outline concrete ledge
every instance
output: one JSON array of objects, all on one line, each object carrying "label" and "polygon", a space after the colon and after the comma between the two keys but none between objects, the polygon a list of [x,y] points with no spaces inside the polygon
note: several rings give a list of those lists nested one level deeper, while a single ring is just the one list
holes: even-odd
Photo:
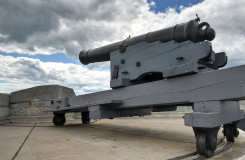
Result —
[{"label": "concrete ledge", "polygon": [[0,106],[0,117],[10,116],[9,115],[9,106]]},{"label": "concrete ledge", "polygon": [[48,112],[45,111],[50,110],[51,103],[49,99],[49,101],[33,100],[35,101],[23,102],[21,102],[13,104],[10,104],[10,115],[13,116],[41,116],[52,115],[52,113]]},{"label": "concrete ledge", "polygon": [[26,102],[31,101],[36,99],[43,100],[50,100],[55,98],[59,98],[71,96],[75,96],[73,89],[57,85],[48,85],[44,86],[39,86],[22,90],[10,93],[10,102],[11,104],[21,102]]},{"label": "concrete ledge", "polygon": [[238,102],[240,102],[240,109],[245,111],[245,100],[243,100]]},{"label": "concrete ledge", "polygon": [[[30,123],[45,122],[52,122],[53,116],[52,112],[50,115],[42,116],[44,115],[40,116],[10,116],[10,118],[9,122],[12,123]],[[68,113],[64,116],[66,116],[66,121],[72,121],[77,119],[74,113]]]},{"label": "concrete ledge", "polygon": [[9,94],[6,94],[0,93],[0,124],[5,124],[9,122]]},{"label": "concrete ledge", "polygon": [[8,106],[9,104],[9,94],[6,94],[0,93],[0,106]]},{"label": "concrete ledge", "polygon": [[[14,92],[11,93],[9,103],[10,122],[19,123],[24,123],[47,122],[45,121],[51,122],[53,117],[53,113],[51,112],[47,112],[45,111],[50,110],[51,105],[51,101],[52,99],[65,97],[75,96],[73,89],[57,85],[46,85],[44,86],[39,86],[22,90]],[[74,117],[73,117],[74,113],[70,114],[70,117],[68,113],[68,119],[74,119]]]},{"label": "concrete ledge", "polygon": [[186,112],[176,112],[172,111],[174,112],[156,112],[151,114],[153,115],[149,116],[145,116],[147,117],[154,118],[183,118]]},{"label": "concrete ledge", "polygon": [[178,106],[176,111],[172,111],[158,112],[152,112],[152,115],[148,117],[155,118],[183,118],[186,113],[190,113],[193,112],[192,107],[190,106]]},{"label": "concrete ledge", "polygon": [[7,117],[0,117],[0,126],[1,124],[5,124],[9,123],[9,119],[10,121],[9,116],[5,116]]}]

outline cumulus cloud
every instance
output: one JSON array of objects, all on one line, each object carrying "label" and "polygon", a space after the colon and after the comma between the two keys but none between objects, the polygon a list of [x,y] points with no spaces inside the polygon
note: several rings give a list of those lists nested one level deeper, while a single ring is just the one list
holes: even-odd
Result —
[{"label": "cumulus cloud", "polygon": [[[92,0],[88,1],[74,0],[71,3],[64,0],[24,0],[20,1],[14,0],[0,0],[0,51],[7,52],[14,52],[32,54],[49,54],[62,52],[75,59],[78,59],[78,55],[81,50],[97,47],[116,41],[124,39],[129,35],[133,36],[184,22],[194,18],[197,12],[203,21],[208,21],[217,30],[217,37],[214,41],[214,48],[219,51],[226,51],[230,57],[230,63],[235,64],[240,64],[245,62],[243,51],[245,48],[245,38],[244,23],[245,1],[241,0],[234,1],[230,0],[224,0],[221,2],[218,0],[206,0],[196,5],[188,7],[181,6],[178,10],[181,12],[177,13],[175,8],[170,8],[163,12],[156,13],[150,10],[150,7],[157,5],[152,1],[148,4],[146,0],[139,0],[135,1],[131,0],[118,1],[104,0]],[[105,68],[109,68],[108,62],[107,63],[94,64],[89,66],[90,69],[98,67]]]},{"label": "cumulus cloud", "polygon": [[72,88],[76,91],[76,94],[81,94],[103,90],[109,89],[109,76],[110,78],[109,72],[105,71],[89,71],[85,68],[79,65],[63,63],[49,62],[45,63],[37,59],[34,59],[22,57],[15,58],[10,56],[4,56],[0,55],[0,65],[1,63],[0,72],[0,80],[7,82],[8,83],[0,83],[1,92],[9,93],[16,90],[39,85],[56,84],[63,85]]},{"label": "cumulus cloud", "polygon": [[[25,0],[21,1],[11,0],[8,1],[0,0],[0,34],[6,37],[1,39],[1,44],[0,49],[5,52],[16,52],[34,54],[38,53],[45,54],[51,54],[55,52],[64,52],[74,58],[77,58],[79,52],[83,49],[87,49],[107,43],[116,39],[121,39],[126,33],[129,34],[131,30],[131,25],[127,23],[138,17],[142,16],[143,10],[147,11],[149,8],[144,0],[136,1],[136,2],[128,0],[122,1],[100,0],[95,0],[85,1],[75,0],[70,3],[64,0],[53,1],[47,0],[42,0],[38,1],[34,0]],[[137,9],[136,8],[141,5],[145,5],[143,8]]]},{"label": "cumulus cloud", "polygon": [[[185,7],[181,6],[177,13],[176,8],[169,8],[163,12],[152,12],[149,7],[155,6],[154,0],[149,3],[145,0],[125,0],[121,1],[103,0],[91,0],[87,1],[75,0],[71,2],[63,0],[24,0],[20,1],[16,0],[0,0],[0,51],[8,53],[13,52],[25,54],[52,54],[61,52],[77,60],[80,50],[93,48],[124,39],[129,35],[134,36],[170,26],[190,20],[195,18],[196,13],[200,16],[201,20],[209,22],[216,31],[216,38],[213,42],[213,47],[216,52],[226,51],[229,58],[229,65],[245,64],[245,58],[243,50],[245,50],[245,15],[245,0],[206,0],[196,5]],[[25,58],[14,58],[3,56],[1,59],[0,79],[9,82],[8,86],[14,88],[18,88],[20,82],[24,86],[30,86],[55,83],[66,85],[75,89],[79,93],[85,93],[109,88],[109,71],[90,71],[94,68],[109,69],[109,63],[97,63],[88,65],[87,69],[78,65],[57,63],[45,63],[38,60]],[[0,83],[2,91],[8,91],[3,89],[4,85]]]}]

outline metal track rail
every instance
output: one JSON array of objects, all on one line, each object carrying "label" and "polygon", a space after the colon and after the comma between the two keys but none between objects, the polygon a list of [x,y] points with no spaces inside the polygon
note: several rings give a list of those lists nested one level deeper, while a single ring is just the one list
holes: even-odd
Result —
[{"label": "metal track rail", "polygon": [[[201,156],[196,152],[195,152],[185,155],[177,157],[170,159],[168,160],[204,160],[208,159],[208,158]],[[216,150],[214,154],[215,155],[216,155],[226,150],[231,147],[234,143],[232,142],[228,142],[224,140],[224,136],[218,143],[218,147],[219,146]]]}]

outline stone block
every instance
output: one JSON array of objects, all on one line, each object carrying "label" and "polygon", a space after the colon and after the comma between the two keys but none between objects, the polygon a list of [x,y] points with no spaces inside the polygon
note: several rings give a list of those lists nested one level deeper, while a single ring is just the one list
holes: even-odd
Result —
[{"label": "stone block", "polygon": [[40,116],[45,115],[43,116],[50,114],[46,111],[49,110],[50,110],[51,102],[52,101],[47,101],[33,100],[35,101],[25,102],[21,102],[13,104],[10,104],[10,115],[13,116]]},{"label": "stone block", "polygon": [[245,106],[245,100],[240,100],[242,101],[239,101],[241,106]]},{"label": "stone block", "polygon": [[[10,116],[9,122],[10,121],[12,123],[29,123],[44,122],[52,122],[53,116],[53,114],[50,115],[49,113],[48,115],[32,116]],[[74,113],[68,113],[64,116],[66,116],[66,120],[69,121],[75,120],[77,118],[74,115]],[[0,122],[1,124],[1,120],[0,118]]]},{"label": "stone block", "polygon": [[32,101],[31,104],[31,106],[36,108],[47,107],[51,107],[51,101]]},{"label": "stone block", "polygon": [[73,89],[65,87],[58,85],[47,85],[43,86],[39,86],[26,89],[10,93],[10,102],[11,104],[21,102],[27,102],[32,101],[37,99],[40,100],[51,100],[55,98],[60,98],[64,97],[75,96]]},{"label": "stone block", "polygon": [[9,116],[9,94],[4,94],[0,93],[0,118],[4,118],[4,119]]},{"label": "stone block", "polygon": [[10,111],[10,115],[13,116],[23,116],[26,115],[24,116],[28,115],[28,109],[24,108],[16,108],[12,109],[11,107]]},{"label": "stone block", "polygon": [[145,117],[152,118],[183,118],[185,114],[185,112],[180,112],[173,111],[169,112],[153,112],[151,116],[147,116]]},{"label": "stone block", "polygon": [[28,111],[28,115],[31,116],[35,116],[48,115],[48,111],[47,113],[45,109],[29,109]]},{"label": "stone block", "polygon": [[193,112],[193,111],[191,106],[178,106],[176,112]]},{"label": "stone block", "polygon": [[9,94],[6,94],[0,93],[0,106],[8,106],[9,104]]},{"label": "stone block", "polygon": [[245,111],[245,106],[240,106],[240,109]]},{"label": "stone block", "polygon": [[0,125],[9,123],[9,119],[10,121],[9,116],[4,116],[6,117],[0,117]]},{"label": "stone block", "polygon": [[21,108],[27,108],[31,107],[31,102],[24,102],[20,103],[10,104],[10,109]]},{"label": "stone block", "polygon": [[49,115],[47,116],[43,116],[44,115],[40,116],[10,116],[10,122],[13,123],[30,123],[45,122],[52,122],[52,120],[53,116]]},{"label": "stone block", "polygon": [[7,106],[0,106],[0,117],[10,116],[9,115],[9,107]]}]

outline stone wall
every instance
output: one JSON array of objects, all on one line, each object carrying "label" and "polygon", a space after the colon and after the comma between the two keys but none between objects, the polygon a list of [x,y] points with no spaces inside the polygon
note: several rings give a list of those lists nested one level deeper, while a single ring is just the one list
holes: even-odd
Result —
[{"label": "stone wall", "polygon": [[152,112],[152,113],[151,117],[158,118],[180,118],[184,117],[185,113],[188,113],[193,112],[192,107],[190,106],[178,106],[176,111],[172,111],[158,112]]},{"label": "stone wall", "polygon": [[49,110],[51,105],[50,100],[45,101],[36,99],[37,100],[33,100],[26,102],[18,102],[10,104],[10,121],[13,122],[23,121],[25,118],[25,121],[29,121],[32,120],[37,121],[41,121],[45,119],[49,120],[52,116],[53,115],[52,112],[46,112]]},{"label": "stone wall", "polygon": [[7,123],[9,122],[9,94],[4,94],[0,93],[0,124]]},{"label": "stone wall", "polygon": [[[51,109],[51,100],[57,98],[67,97],[71,96],[75,96],[73,89],[57,85],[47,85],[45,86],[39,86],[22,90],[14,92],[10,94],[10,122],[32,122],[47,121],[51,121],[53,116],[53,112],[46,112]],[[68,114],[67,117],[71,117],[72,119],[73,114]]]},{"label": "stone wall", "polygon": [[240,102],[240,108],[245,111],[245,100],[241,101]]},{"label": "stone wall", "polygon": [[58,85],[45,85],[43,86],[39,86],[13,92],[10,95],[10,103],[12,104],[22,102],[27,102],[32,101],[37,99],[40,100],[51,100],[55,98],[58,98],[71,96],[75,96],[73,89],[66,87]]}]

